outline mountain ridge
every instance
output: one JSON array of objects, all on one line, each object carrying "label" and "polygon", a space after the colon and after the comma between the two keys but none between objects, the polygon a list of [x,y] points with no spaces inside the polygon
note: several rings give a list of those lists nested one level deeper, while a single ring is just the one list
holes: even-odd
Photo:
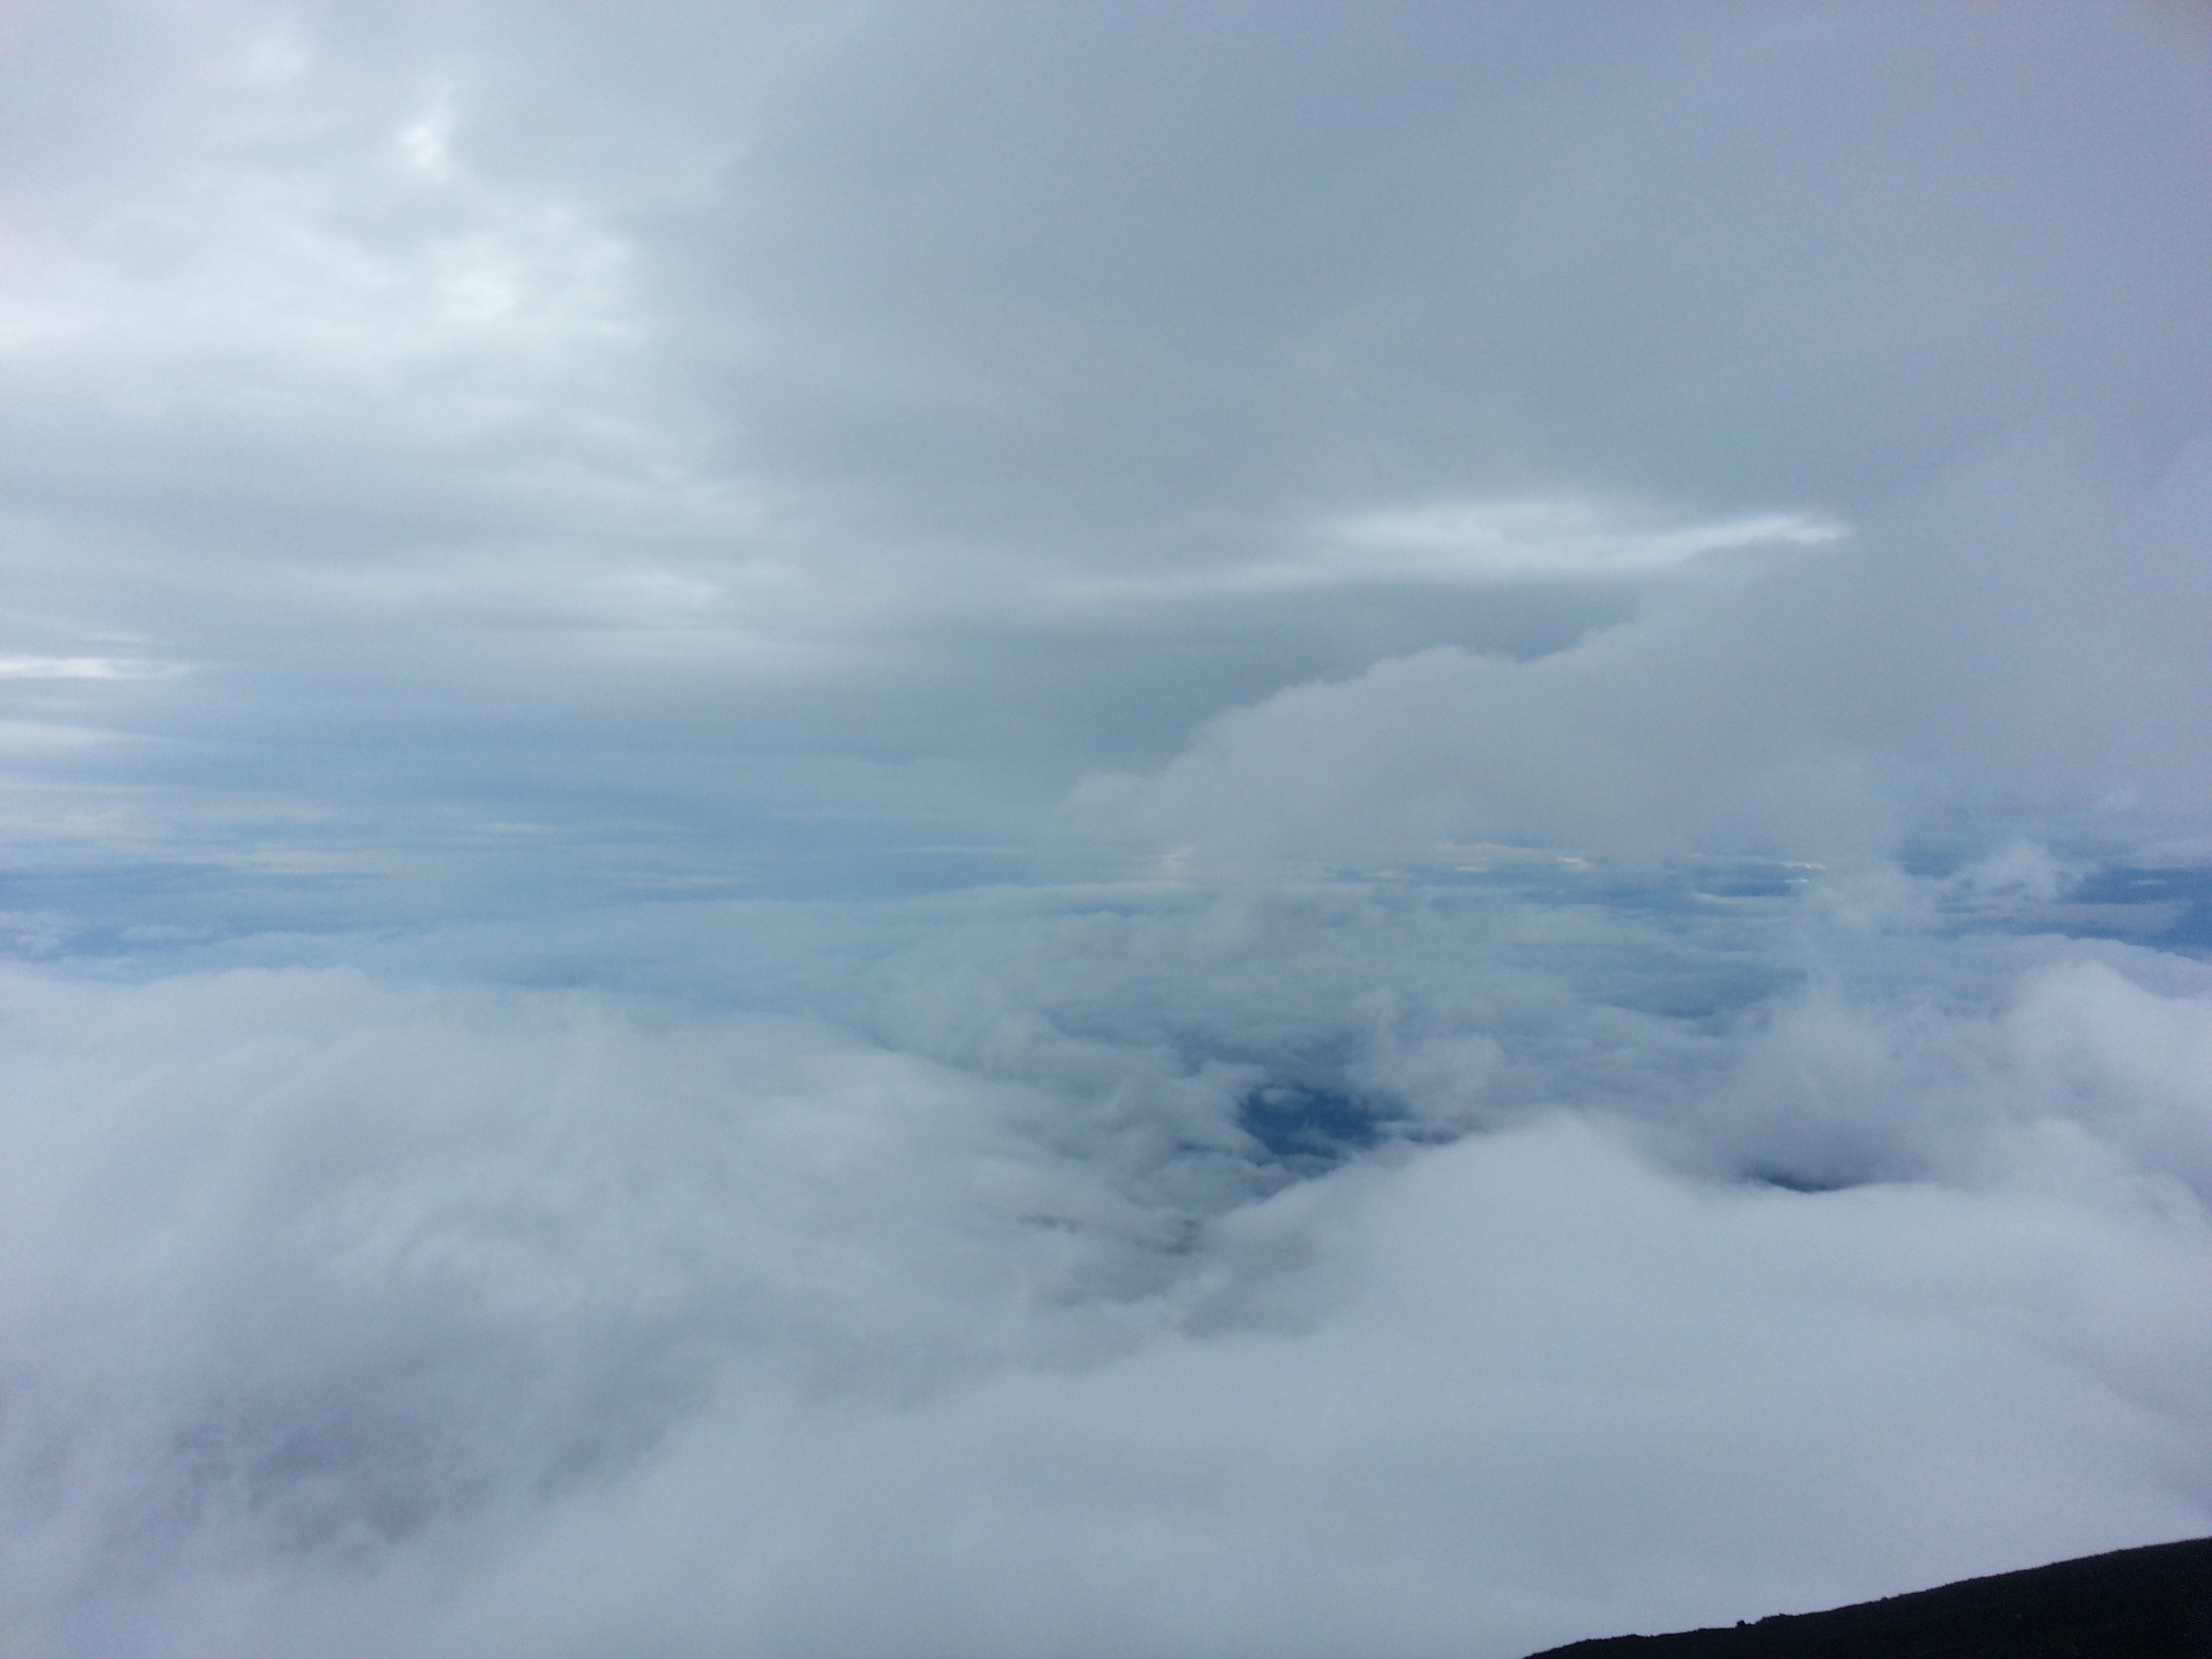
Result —
[{"label": "mountain ridge", "polygon": [[2212,1659],[2212,1538],[2198,1538],[2106,1553],[1813,1613],[1773,1615],[1729,1627],[1586,1639],[1528,1656],[1532,1659]]}]

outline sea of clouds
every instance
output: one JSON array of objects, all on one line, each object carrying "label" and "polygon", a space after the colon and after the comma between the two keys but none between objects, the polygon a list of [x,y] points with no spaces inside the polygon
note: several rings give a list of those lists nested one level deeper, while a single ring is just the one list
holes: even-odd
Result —
[{"label": "sea of clouds", "polygon": [[2212,970],[2184,953],[1990,926],[1988,896],[1893,875],[1762,898],[1574,891],[1527,867],[1464,881],[1223,892],[1161,885],[830,906],[665,905],[575,924],[224,948],[235,961],[12,972],[5,983],[6,1592],[28,1652],[143,1654],[1512,1653],[1585,1634],[1814,1606],[2203,1528],[2212,1500]]},{"label": "sea of clouds", "polygon": [[6,897],[0,980],[0,1653],[67,1659],[1505,1659],[1573,1638],[1796,1611],[2212,1528],[2212,45],[2191,15],[2152,4],[1406,5],[556,4],[36,0],[0,14],[8,258],[0,290]]}]

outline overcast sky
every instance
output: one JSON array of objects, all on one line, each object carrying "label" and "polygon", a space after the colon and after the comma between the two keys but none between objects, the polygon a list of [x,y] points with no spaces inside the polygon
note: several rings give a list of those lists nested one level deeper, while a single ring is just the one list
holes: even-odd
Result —
[{"label": "overcast sky", "polygon": [[0,6],[0,744],[7,780],[0,1165],[0,1649],[94,1659],[325,1655],[1442,1657],[1806,1607],[2212,1528],[2212,24],[2180,0],[1756,3],[556,0],[15,0]]}]

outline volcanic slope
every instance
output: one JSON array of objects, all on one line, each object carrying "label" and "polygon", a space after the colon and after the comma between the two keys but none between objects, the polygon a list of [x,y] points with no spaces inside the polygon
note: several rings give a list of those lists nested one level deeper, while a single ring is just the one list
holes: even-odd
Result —
[{"label": "volcanic slope", "polygon": [[1992,1576],[1822,1612],[1771,1617],[1728,1628],[1585,1640],[1532,1656],[1530,1659],[2204,1659],[2212,1655],[2212,1537],[2139,1547]]}]

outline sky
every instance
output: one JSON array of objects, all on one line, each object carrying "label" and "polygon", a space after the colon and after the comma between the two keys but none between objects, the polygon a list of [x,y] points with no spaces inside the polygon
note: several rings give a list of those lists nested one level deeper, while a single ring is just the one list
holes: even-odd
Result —
[{"label": "sky", "polygon": [[2212,1528],[2212,25],[2182,0],[1017,3],[1012,0],[8,0],[0,5],[0,1652],[70,1659],[723,1659],[1510,1658],[1580,1638],[1755,1619]]}]

